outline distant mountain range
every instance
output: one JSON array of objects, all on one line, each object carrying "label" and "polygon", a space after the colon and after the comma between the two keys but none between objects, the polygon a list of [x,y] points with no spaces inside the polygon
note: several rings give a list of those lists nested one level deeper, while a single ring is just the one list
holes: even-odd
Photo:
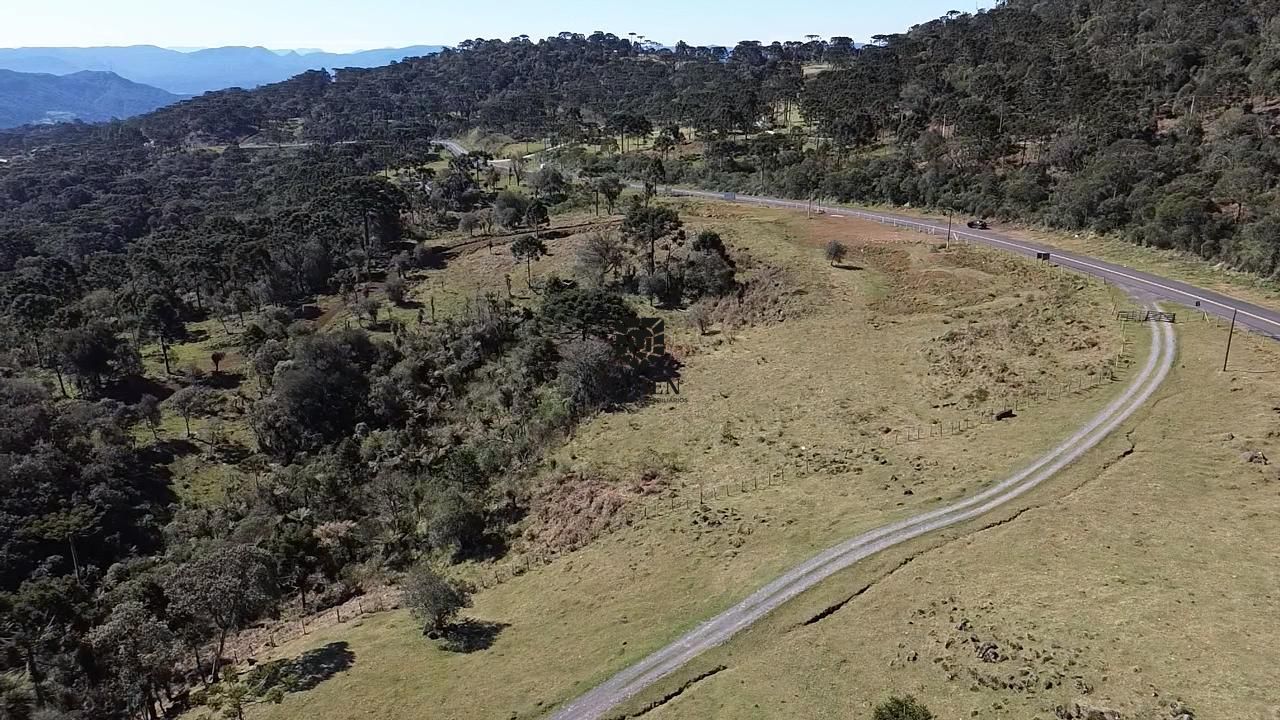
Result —
[{"label": "distant mountain range", "polygon": [[0,129],[27,124],[77,120],[102,121],[145,113],[177,101],[182,97],[157,88],[130,81],[110,72],[81,71],[61,76],[41,73],[23,73],[0,69]]},{"label": "distant mountain range", "polygon": [[440,50],[440,46],[425,46],[372,50],[344,54],[318,52],[301,54],[295,51],[281,52],[259,47],[221,47],[188,52],[151,46],[78,48],[59,47],[0,49],[0,68],[19,72],[64,75],[87,70],[112,72],[124,78],[181,95],[197,95],[208,91],[232,87],[250,88],[281,81],[308,70],[326,68],[382,66],[405,58],[434,54]]}]

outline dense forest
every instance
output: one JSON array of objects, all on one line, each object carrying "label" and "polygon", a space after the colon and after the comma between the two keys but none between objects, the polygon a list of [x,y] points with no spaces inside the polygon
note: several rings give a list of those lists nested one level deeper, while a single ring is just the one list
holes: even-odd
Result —
[{"label": "dense forest", "polygon": [[[1280,90],[1280,10],[1274,0],[1042,2],[1012,0],[987,13],[954,14],[858,48],[848,39],[735,46],[659,48],[604,34],[464,42],[456,49],[379,68],[307,73],[261,90],[212,93],[119,126],[65,127],[0,135],[0,157],[39,147],[42,161],[9,170],[4,178],[5,258],[28,253],[12,234],[30,232],[29,219],[58,222],[73,212],[94,212],[94,200],[123,193],[127,212],[105,215],[71,233],[78,256],[156,231],[160,193],[143,185],[191,171],[170,150],[272,135],[322,143],[359,140],[378,145],[377,163],[404,165],[399,153],[423,139],[478,127],[519,137],[543,137],[626,153],[638,140],[668,128],[672,144],[697,138],[705,151],[667,165],[669,181],[954,209],[1123,234],[1141,243],[1177,248],[1267,275],[1276,269],[1274,202],[1276,97]],[[57,172],[73,158],[82,177]]]},{"label": "dense forest", "polygon": [[[0,709],[1,717],[154,717],[173,692],[216,679],[227,635],[299,598],[304,607],[327,607],[427,556],[444,562],[502,554],[528,505],[521,478],[576,419],[639,398],[654,368],[637,365],[618,339],[636,321],[633,295],[674,307],[733,293],[740,282],[730,253],[714,234],[686,239],[679,216],[648,197],[662,183],[939,208],[1118,234],[1139,243],[1186,251],[1267,276],[1280,271],[1280,0],[1009,0],[990,12],[949,16],[858,47],[848,38],[669,49],[605,34],[470,41],[436,55],[369,69],[308,72],[275,86],[212,93],[121,123],[33,127],[0,133],[0,389]],[[379,335],[357,328],[318,334],[304,321],[307,303],[319,295],[341,295],[376,324],[380,308],[360,292],[376,276],[389,286],[440,261],[434,237],[481,227],[531,231],[511,250],[531,263],[545,251],[537,232],[555,209],[604,198],[612,213],[624,179],[643,181],[648,191],[626,202],[619,234],[593,238],[581,277],[542,287],[535,308],[488,296],[457,317]],[[230,374],[201,377],[170,356],[202,320],[236,327],[243,379],[257,391],[245,414],[256,448],[240,448],[254,479],[212,506],[177,500],[165,466],[184,441],[158,435],[161,414],[208,415],[229,401],[216,391]],[[517,158],[500,171],[479,154],[445,159],[434,140],[475,130],[549,141],[557,167],[526,173]],[[164,372],[145,371],[142,349],[158,348]],[[518,186],[500,191],[502,173]]]}]

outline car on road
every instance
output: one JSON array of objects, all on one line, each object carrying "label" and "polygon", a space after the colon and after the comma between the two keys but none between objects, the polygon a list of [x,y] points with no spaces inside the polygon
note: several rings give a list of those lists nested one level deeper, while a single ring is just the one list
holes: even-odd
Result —
[{"label": "car on road", "polygon": [[972,229],[979,229],[984,230],[989,229],[989,224],[985,220],[979,219],[973,219],[975,220],[970,220],[967,224],[968,227]]}]

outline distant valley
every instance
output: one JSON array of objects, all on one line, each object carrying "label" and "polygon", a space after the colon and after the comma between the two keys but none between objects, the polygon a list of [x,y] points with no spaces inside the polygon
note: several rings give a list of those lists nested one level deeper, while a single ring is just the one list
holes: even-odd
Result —
[{"label": "distant valley", "polygon": [[44,73],[26,73],[0,69],[0,129],[28,124],[81,120],[90,122],[124,118],[148,112],[183,99],[180,95],[125,79],[111,72],[81,71],[61,76]]},{"label": "distant valley", "polygon": [[430,55],[440,51],[440,46],[418,46],[372,50],[344,54],[319,52],[313,53],[279,52],[260,47],[220,47],[187,52],[145,45],[141,46],[76,48],[68,47],[0,48],[0,68],[17,72],[67,75],[87,70],[111,72],[134,82],[152,86],[177,95],[198,95],[209,91],[232,87],[250,88],[281,81],[308,70],[350,67],[376,67],[411,57]]}]

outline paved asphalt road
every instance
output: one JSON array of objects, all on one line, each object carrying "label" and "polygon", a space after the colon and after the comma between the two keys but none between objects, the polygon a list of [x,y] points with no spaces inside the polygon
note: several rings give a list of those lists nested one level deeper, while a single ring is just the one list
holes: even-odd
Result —
[{"label": "paved asphalt road", "polygon": [[453,141],[440,139],[435,139],[433,142],[446,148],[451,153],[456,156],[460,156],[468,154],[468,151],[459,144]]},{"label": "paved asphalt road", "polygon": [[1118,398],[1064,442],[1015,475],[970,498],[863,534],[833,547],[790,570],[751,596],[557,710],[551,720],[595,720],[603,717],[621,703],[700,654],[723,643],[793,597],[860,560],[888,548],[937,530],[973,519],[1026,493],[1090,450],[1147,401],[1164,380],[1176,355],[1175,339],[1170,324],[1151,323],[1152,345],[1146,364]]},{"label": "paved asphalt road", "polygon": [[[1053,263],[1112,282],[1139,296],[1179,303],[1228,319],[1238,310],[1237,323],[1259,333],[1280,340],[1280,312],[1178,281],[1127,268],[1123,266],[1009,237],[998,232],[969,229],[960,221],[951,230],[956,237],[1033,257],[1038,253],[1049,252]],[[826,214],[832,217],[855,217],[912,228],[944,237],[947,231],[947,220],[929,220],[891,214],[834,207],[823,207]],[[670,189],[667,194],[678,196],[702,197],[744,203],[806,210],[807,203],[799,201],[696,190]]]},{"label": "paved asphalt road", "polygon": [[[242,149],[250,150],[267,149],[293,149],[309,147],[316,143],[310,142],[294,142],[290,143],[243,143],[238,146]],[[432,142],[445,148],[454,155],[462,155],[469,154],[467,150],[457,143],[449,140],[433,139]],[[365,141],[353,140],[333,142],[332,145],[350,145],[361,144]]]}]

